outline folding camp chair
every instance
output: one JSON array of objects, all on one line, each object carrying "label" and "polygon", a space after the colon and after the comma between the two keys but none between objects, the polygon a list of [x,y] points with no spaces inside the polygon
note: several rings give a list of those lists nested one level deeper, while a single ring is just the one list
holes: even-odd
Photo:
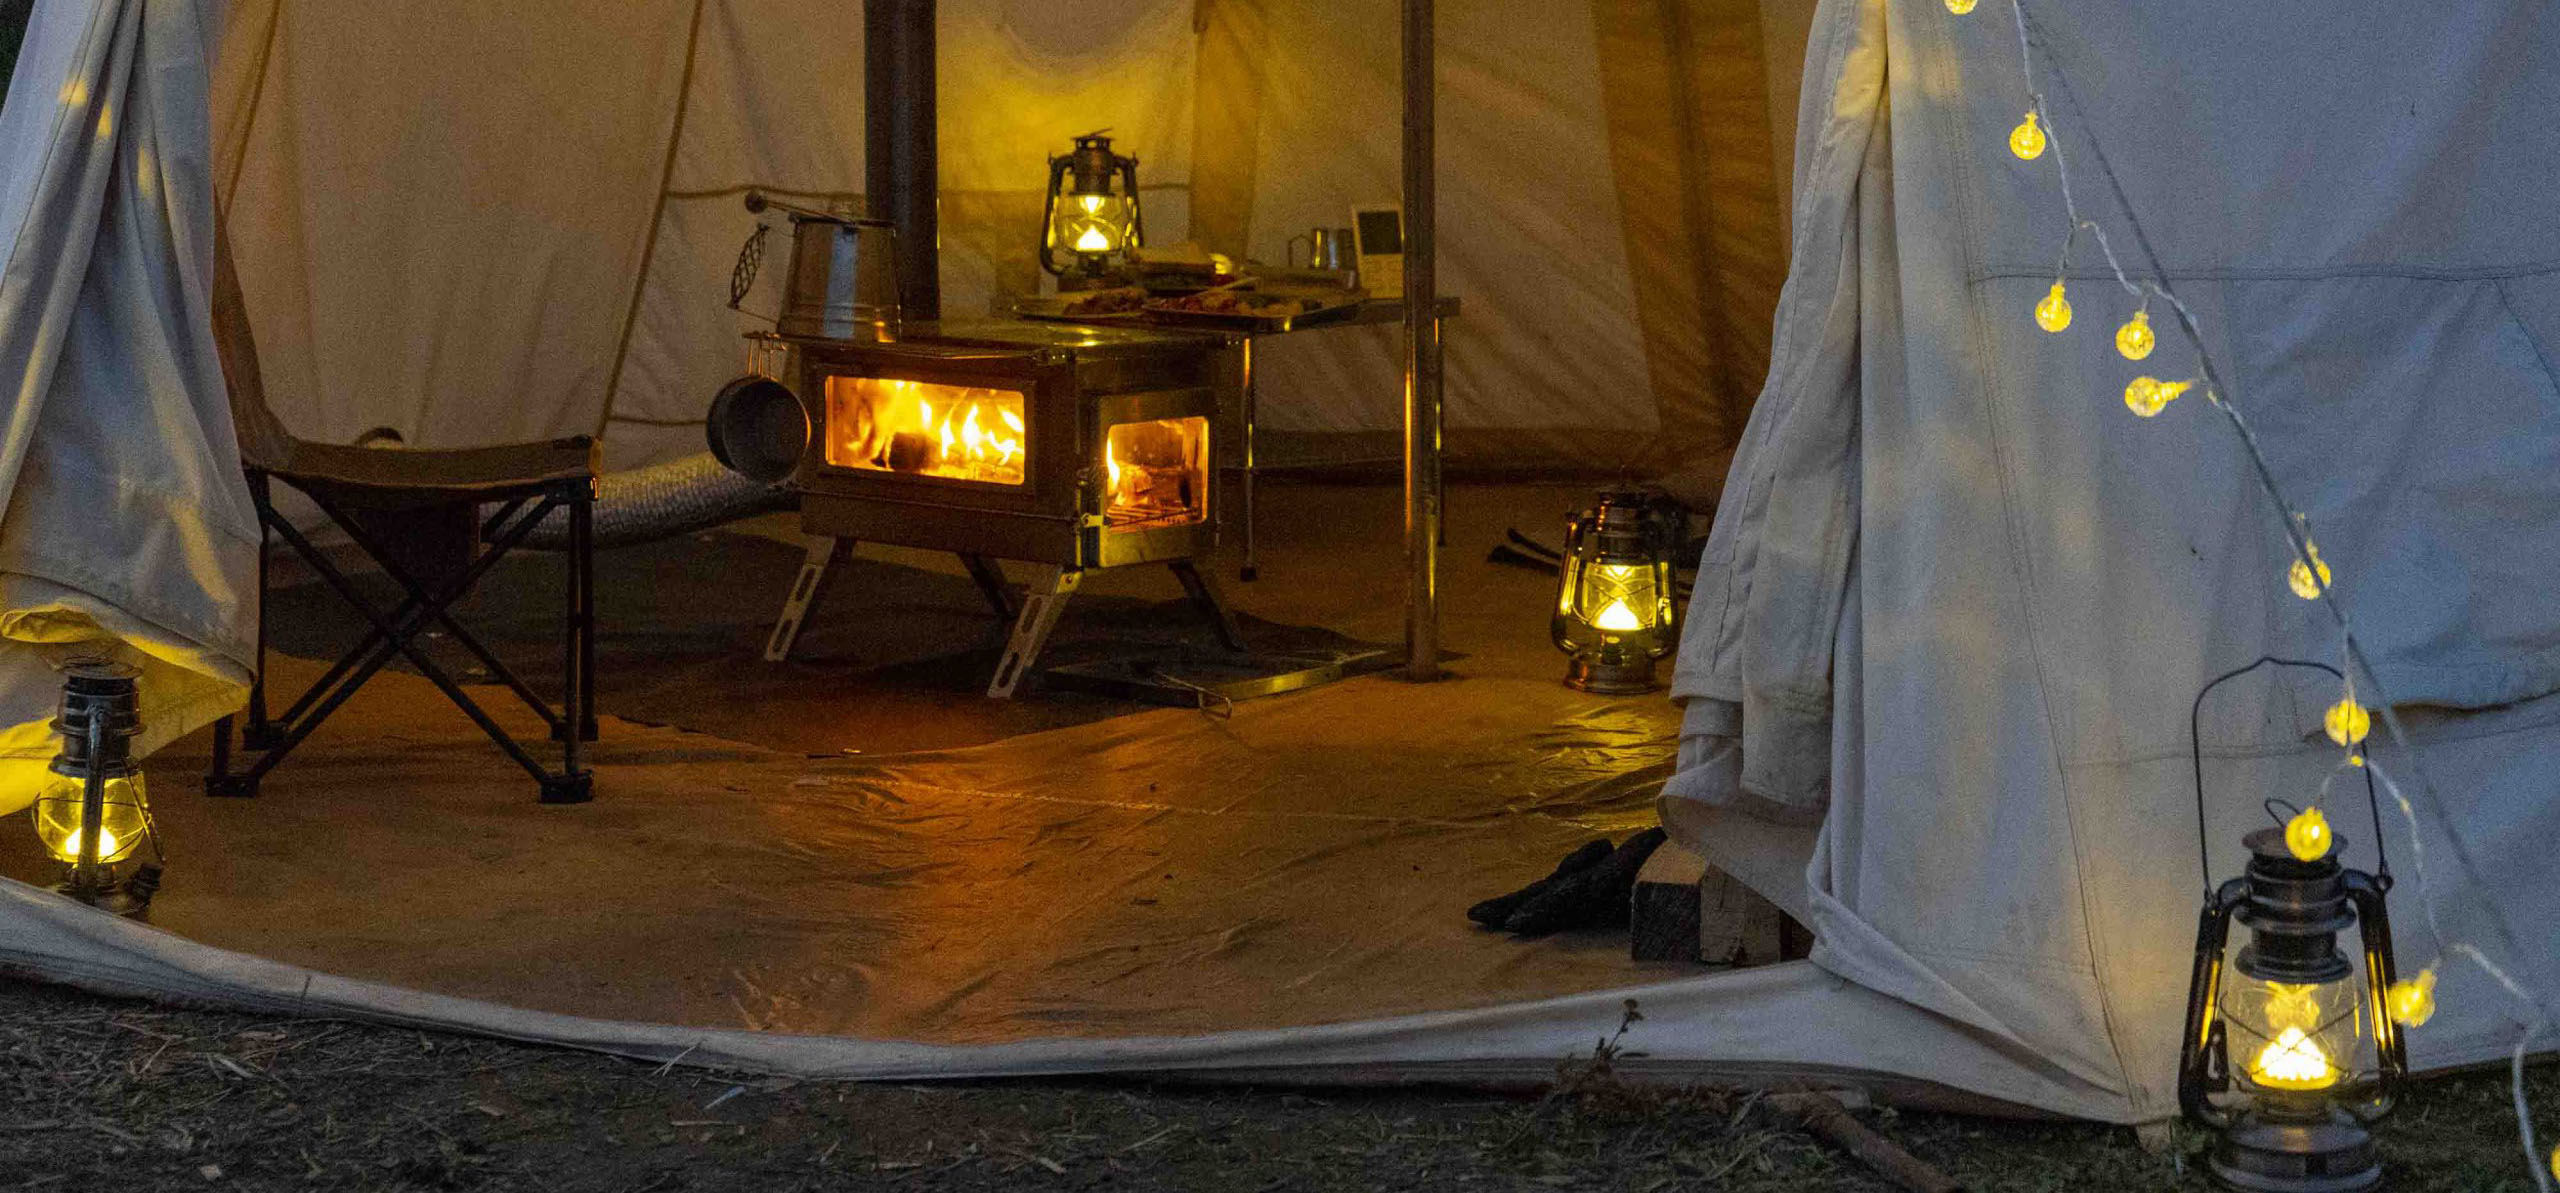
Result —
[{"label": "folding camp chair", "polygon": [[[577,803],[591,798],[591,774],[581,762],[581,742],[594,740],[592,506],[596,465],[594,442],[585,436],[486,448],[446,450],[379,449],[314,443],[294,439],[265,407],[251,340],[226,245],[218,253],[214,320],[250,492],[261,526],[257,665],[240,742],[259,757],[234,770],[232,718],[217,722],[208,795],[254,797],[261,780],[382,667],[403,656],[538,782],[543,803]],[[452,617],[451,608],[544,518],[557,514],[569,520],[562,698],[556,711]],[[268,567],[264,547],[280,537],[370,625],[370,630],[278,718],[268,714],[265,670]],[[417,641],[422,634],[439,629],[539,715],[562,750],[562,766],[550,771],[493,719]],[[403,595],[388,607],[379,604],[274,506],[276,481],[303,493],[394,581]]]}]

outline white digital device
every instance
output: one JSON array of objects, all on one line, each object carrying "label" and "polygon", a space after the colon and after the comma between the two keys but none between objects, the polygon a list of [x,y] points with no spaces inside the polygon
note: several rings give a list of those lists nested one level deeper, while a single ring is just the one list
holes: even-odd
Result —
[{"label": "white digital device", "polygon": [[1352,206],[1352,225],[1361,285],[1372,298],[1402,299],[1404,290],[1404,236],[1403,213],[1399,204],[1377,204]]}]

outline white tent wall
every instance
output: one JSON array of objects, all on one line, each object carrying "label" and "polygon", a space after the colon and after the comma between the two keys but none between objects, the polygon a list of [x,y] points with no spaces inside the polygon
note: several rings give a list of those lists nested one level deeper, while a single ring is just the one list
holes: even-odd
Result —
[{"label": "white tent wall", "polygon": [[[737,200],[750,185],[812,200],[859,203],[862,180],[862,31],[856,10],[798,0],[649,0],[639,3],[312,6],[245,0],[226,35],[216,105],[235,246],[275,408],[300,434],[341,442],[378,425],[430,446],[604,430],[609,462],[622,467],[699,450],[699,416],[742,359],[741,333],[765,324],[725,308],[732,264],[753,222]],[[1762,20],[1760,0],[1594,1],[1565,8],[1508,0],[1441,15],[1443,286],[1468,304],[1449,328],[1449,449],[1462,462],[1643,471],[1733,442],[1757,381],[1783,255],[1765,81],[1789,23]],[[1399,104],[1395,5],[1382,0],[944,0],[938,31],[945,314],[983,316],[1040,281],[1030,262],[1046,156],[1102,125],[1141,160],[1150,240],[1189,239],[1194,173],[1218,187],[1199,234],[1214,248],[1279,260],[1292,233],[1347,222],[1350,202],[1396,198]],[[1277,459],[1393,458],[1401,421],[1400,347],[1391,328],[1272,341],[1262,355],[1262,415]],[[785,228],[745,311],[777,309]]]},{"label": "white tent wall", "polygon": [[[2067,224],[2052,158],[2021,164],[2005,147],[2028,95],[2007,5],[1956,18],[1937,2],[1825,0],[1815,26],[1800,133],[1795,254],[1771,369],[1703,563],[1674,688],[1688,720],[1664,815],[1680,835],[1813,918],[1817,964],[2015,1045],[2034,1065],[2120,1090],[2132,1118],[2174,1112],[2174,1060],[2201,887],[2188,747],[2191,701],[2210,677],[2265,654],[2335,659],[2337,628],[2286,588],[2287,542],[2230,430],[2201,396],[2142,420],[2118,397],[2135,373],[2192,377],[2196,362],[2155,301],[2161,347],[2139,367],[2117,355],[2111,333],[2134,309],[2084,237],[2067,282],[2078,311],[2067,335],[2032,323]],[[2442,1013],[2409,1041],[2421,1066],[2496,1059],[2533,1012],[2446,948],[2477,943],[2545,999],[2560,988],[2560,862],[2545,845],[2560,829],[2549,777],[2560,750],[2560,616],[2545,599],[2560,546],[2559,218],[2549,201],[2560,137],[2529,98],[2560,96],[2560,12],[2528,0],[2445,14],[2374,10],[2350,33],[2315,5],[2074,7],[2031,0],[2071,90],[2041,76],[2084,217],[2104,222],[2130,267],[2143,259],[2099,168],[2093,133],[2338,577],[2339,595],[2414,736],[2417,759],[2376,728],[2370,757],[2406,785],[2423,765],[2416,829],[2385,804],[2402,965],[2445,964]],[[2319,731],[2338,684],[2318,676],[2230,684],[2201,715],[2213,875],[2238,874],[2242,833],[2271,823],[2261,799],[2324,800],[2356,866],[2379,863],[2360,778]]]},{"label": "white tent wall", "polygon": [[682,71],[691,4],[684,0],[574,0],[530,5],[405,3],[338,5],[251,0],[234,12],[218,77],[215,127],[224,133],[225,209],[271,406],[298,435],[339,443],[387,425],[421,446],[484,444],[591,432],[607,400],[606,384],[661,181]]},{"label": "white tent wall", "polygon": [[0,456],[0,814],[24,807],[55,744],[48,724],[61,686],[52,666],[74,655],[106,655],[142,671],[144,753],[238,707],[248,680],[257,533],[233,446],[227,399],[210,323],[214,251],[206,68],[222,13],[212,0],[50,0],[36,12],[0,114],[0,372],[11,389]]}]

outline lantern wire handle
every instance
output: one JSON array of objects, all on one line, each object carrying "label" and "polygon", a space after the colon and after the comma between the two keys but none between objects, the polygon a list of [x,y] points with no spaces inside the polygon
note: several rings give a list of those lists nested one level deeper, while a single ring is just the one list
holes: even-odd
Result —
[{"label": "lantern wire handle", "polygon": [[[2269,666],[2312,668],[2344,681],[2339,668],[2319,661],[2290,659],[2269,655],[2213,678],[2200,689],[2191,707],[2190,738],[2200,875],[2208,900],[2214,891],[2210,859],[2200,733],[2201,711],[2208,695],[2219,685]],[[2374,833],[2373,841],[2377,857],[2376,879],[2388,889],[2391,874],[2372,768],[2364,766],[2369,814]],[[2271,815],[2278,804],[2291,810],[2292,804],[2279,798],[2270,798],[2263,802]]]}]

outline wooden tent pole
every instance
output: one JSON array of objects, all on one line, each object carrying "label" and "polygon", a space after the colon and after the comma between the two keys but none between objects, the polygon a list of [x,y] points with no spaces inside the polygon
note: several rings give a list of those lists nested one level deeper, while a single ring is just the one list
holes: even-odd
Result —
[{"label": "wooden tent pole", "polygon": [[1442,360],[1435,266],[1434,0],[1404,0],[1402,49],[1403,125],[1402,158],[1404,219],[1406,549],[1408,558],[1407,679],[1426,682],[1440,677],[1437,554],[1442,532]]}]

